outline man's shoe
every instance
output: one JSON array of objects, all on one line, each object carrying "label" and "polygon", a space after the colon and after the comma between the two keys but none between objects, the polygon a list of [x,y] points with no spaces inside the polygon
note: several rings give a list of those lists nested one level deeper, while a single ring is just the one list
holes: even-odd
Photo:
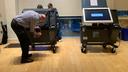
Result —
[{"label": "man's shoe", "polygon": [[22,58],[21,63],[28,63],[33,62],[33,60],[29,58],[25,59],[23,59]]}]

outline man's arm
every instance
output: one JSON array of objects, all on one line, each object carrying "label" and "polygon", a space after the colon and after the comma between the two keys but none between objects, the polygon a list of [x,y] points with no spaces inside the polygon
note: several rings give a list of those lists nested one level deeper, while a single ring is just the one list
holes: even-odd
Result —
[{"label": "man's arm", "polygon": [[32,19],[34,18],[31,18],[30,25],[30,32],[34,32],[35,22],[36,21]]},{"label": "man's arm", "polygon": [[37,25],[34,23],[38,23],[35,21],[37,20],[31,19],[30,26],[30,32],[32,32],[34,36],[34,38],[38,38],[42,35],[41,30],[39,26],[35,26]]}]

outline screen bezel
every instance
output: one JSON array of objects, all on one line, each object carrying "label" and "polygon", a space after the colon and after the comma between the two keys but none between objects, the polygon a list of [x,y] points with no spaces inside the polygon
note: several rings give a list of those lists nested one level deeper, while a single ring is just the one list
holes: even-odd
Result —
[{"label": "screen bezel", "polygon": [[[108,8],[83,8],[83,21],[87,23],[112,23],[113,21],[113,20],[110,9]],[[100,9],[107,10],[108,10],[110,18],[110,20],[87,20],[85,16],[86,16],[85,11],[90,10],[102,10]]]}]

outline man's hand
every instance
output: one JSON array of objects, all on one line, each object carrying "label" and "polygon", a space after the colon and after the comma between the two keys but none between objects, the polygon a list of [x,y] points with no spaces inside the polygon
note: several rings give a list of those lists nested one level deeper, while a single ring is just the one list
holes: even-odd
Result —
[{"label": "man's hand", "polygon": [[34,29],[34,31],[39,32],[41,32],[41,30],[39,26],[35,26]]},{"label": "man's hand", "polygon": [[39,26],[36,26],[34,30],[34,38],[38,38],[42,35],[41,30]]},{"label": "man's hand", "polygon": [[34,38],[38,38],[43,34],[40,32],[36,32],[35,30],[34,34]]}]

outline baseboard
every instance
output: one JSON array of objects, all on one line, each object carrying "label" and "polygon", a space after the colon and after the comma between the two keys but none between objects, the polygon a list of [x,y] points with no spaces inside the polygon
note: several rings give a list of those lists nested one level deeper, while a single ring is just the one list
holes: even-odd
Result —
[{"label": "baseboard", "polygon": [[9,38],[8,41],[8,43],[13,43],[11,42],[15,43],[18,43],[19,42],[17,38]]}]

